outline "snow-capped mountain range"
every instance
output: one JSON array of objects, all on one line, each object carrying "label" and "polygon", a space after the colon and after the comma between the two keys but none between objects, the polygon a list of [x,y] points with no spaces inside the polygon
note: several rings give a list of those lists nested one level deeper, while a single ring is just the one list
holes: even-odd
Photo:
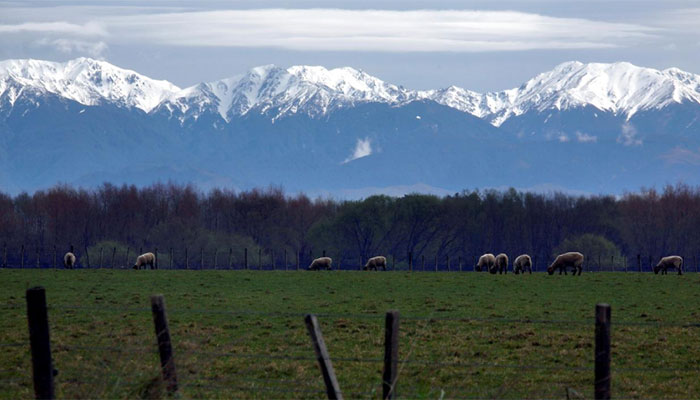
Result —
[{"label": "snow-capped mountain range", "polygon": [[328,69],[317,66],[259,66],[237,76],[184,88],[86,57],[62,63],[34,60],[0,60],[0,192],[16,193],[44,188],[60,182],[89,186],[104,182],[146,184],[158,181],[194,182],[204,189],[223,186],[245,189],[279,183],[291,191],[358,194],[380,191],[390,192],[432,189],[441,194],[477,187],[557,188],[574,192],[615,193],[681,181],[700,185],[700,76],[677,69],[655,70],[621,62],[612,64],[565,62],[515,88],[498,92],[480,93],[453,86],[434,90],[413,90],[389,83],[351,67]]},{"label": "snow-capped mountain range", "polygon": [[63,63],[34,60],[10,60],[0,62],[0,95],[11,105],[23,90],[46,91],[88,106],[109,102],[126,107],[135,107],[148,113],[157,110],[165,110],[181,119],[197,118],[204,112],[216,112],[226,121],[252,111],[270,114],[274,120],[297,112],[318,117],[338,108],[351,107],[359,103],[380,103],[400,105],[419,100],[430,100],[486,120],[498,127],[511,117],[532,111],[561,110],[588,106],[629,118],[639,111],[663,108],[671,104],[693,103],[700,104],[700,76],[674,68],[661,71],[621,62],[612,64],[569,62],[558,65],[552,70],[538,75],[517,88],[483,94],[453,86],[444,89],[423,91],[411,90],[385,82],[362,71],[348,67],[332,69],[316,66],[293,66],[285,69],[272,65],[256,67],[244,74],[182,89],[167,81],[151,79],[134,71],[119,68],[106,62],[83,57]]}]

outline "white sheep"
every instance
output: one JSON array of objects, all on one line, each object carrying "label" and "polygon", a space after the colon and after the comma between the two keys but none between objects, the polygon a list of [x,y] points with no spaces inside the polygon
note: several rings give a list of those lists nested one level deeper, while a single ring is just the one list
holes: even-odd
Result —
[{"label": "white sheep", "polygon": [[478,271],[486,270],[490,272],[494,269],[495,264],[496,260],[494,255],[490,253],[485,254],[481,255],[475,267],[475,270]]},{"label": "white sheep", "polygon": [[679,256],[669,256],[661,258],[661,259],[653,269],[655,274],[658,274],[660,270],[663,274],[667,274],[667,270],[670,268],[673,268],[677,270],[679,275],[682,275],[683,271],[683,258]]},{"label": "white sheep", "polygon": [[321,257],[313,260],[311,264],[309,265],[308,270],[316,270],[323,269],[330,270],[332,265],[332,259],[329,257]]},{"label": "white sheep", "polygon": [[496,256],[495,261],[495,270],[497,270],[499,274],[503,273],[507,274],[509,260],[507,255],[505,253],[501,253]]},{"label": "white sheep", "polygon": [[76,256],[71,252],[67,252],[64,256],[63,260],[64,262],[64,267],[69,269],[73,269],[76,263]]},{"label": "white sheep", "polygon": [[561,276],[562,272],[567,275],[566,267],[573,267],[573,275],[575,276],[577,271],[579,276],[581,275],[584,258],[583,254],[576,252],[569,252],[562,254],[558,255],[552,264],[547,268],[547,271],[551,276],[557,268]]},{"label": "white sheep", "polygon": [[150,265],[150,269],[155,269],[156,261],[155,255],[150,252],[138,256],[134,265],[132,269],[140,269],[145,268]]},{"label": "white sheep", "polygon": [[532,272],[532,262],[531,257],[527,254],[523,254],[516,257],[513,264],[514,274],[524,273],[523,274],[527,271],[531,274]]},{"label": "white sheep", "polygon": [[387,262],[386,257],[382,256],[376,256],[369,259],[368,260],[366,264],[363,268],[363,270],[373,270],[377,271],[380,266],[385,272],[387,268]]}]

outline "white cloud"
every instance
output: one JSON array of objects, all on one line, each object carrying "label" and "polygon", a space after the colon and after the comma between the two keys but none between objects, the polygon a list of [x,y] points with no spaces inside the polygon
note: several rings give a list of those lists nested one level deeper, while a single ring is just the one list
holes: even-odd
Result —
[{"label": "white cloud", "polygon": [[111,30],[119,31],[122,38],[147,40],[162,44],[190,46],[255,47],[278,47],[299,50],[353,50],[395,52],[462,52],[545,49],[610,48],[629,40],[635,41],[647,38],[653,34],[651,29],[640,25],[595,21],[577,18],[560,18],[522,12],[504,11],[411,10],[407,11],[321,9],[258,9],[254,10],[230,10],[153,14],[103,19]]},{"label": "white cloud", "polygon": [[564,134],[560,134],[557,139],[558,139],[559,142],[564,143],[569,142],[570,140],[568,136]]},{"label": "white cloud", "polygon": [[343,163],[347,163],[354,160],[371,155],[372,153],[371,143],[369,138],[362,139],[358,139],[354,150],[352,155],[343,161]]},{"label": "white cloud", "polygon": [[94,42],[82,40],[62,38],[56,39],[52,39],[42,38],[33,43],[36,45],[52,47],[62,53],[67,54],[77,53],[82,54],[87,54],[93,57],[100,58],[109,46],[103,41]]},{"label": "white cloud", "polygon": [[0,24],[0,33],[10,34],[15,33],[52,33],[67,34],[83,36],[106,36],[107,32],[99,23],[93,22],[89,22],[85,24],[79,24],[62,21],[57,21],[53,22],[29,22],[17,24]]},{"label": "white cloud", "polygon": [[[49,8],[35,10],[36,20],[43,21],[0,25],[0,33],[46,33],[109,37],[108,43],[131,43],[182,46],[219,47],[271,47],[297,50],[320,51],[425,52],[461,52],[516,51],[538,49],[612,48],[645,41],[657,34],[655,29],[636,24],[606,22],[580,18],[566,18],[514,11],[419,10],[398,11],[392,10],[306,9],[267,9],[192,11],[175,10],[166,12],[162,10],[122,9],[113,16],[107,16],[100,8],[88,7],[85,14]],[[70,22],[50,20],[52,11],[57,15],[53,18],[68,18]]]},{"label": "white cloud", "polygon": [[638,133],[635,127],[631,123],[625,122],[621,127],[621,132],[617,138],[617,142],[622,144],[626,146],[637,145],[642,145],[642,140],[637,137]]},{"label": "white cloud", "polygon": [[700,148],[697,152],[692,150],[679,147],[674,147],[674,148],[665,153],[660,156],[660,158],[665,160],[668,164],[683,164],[687,165],[700,166]]},{"label": "white cloud", "polygon": [[578,142],[585,143],[596,143],[597,141],[597,136],[591,135],[578,131],[576,131],[576,137]]}]

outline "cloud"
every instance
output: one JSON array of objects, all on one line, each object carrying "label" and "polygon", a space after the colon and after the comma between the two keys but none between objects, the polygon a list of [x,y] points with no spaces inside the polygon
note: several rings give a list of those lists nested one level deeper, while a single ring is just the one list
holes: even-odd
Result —
[{"label": "cloud", "polygon": [[19,18],[32,18],[42,22],[18,21],[14,24],[0,24],[0,33],[29,34],[57,34],[108,38],[107,43],[130,44],[134,43],[179,46],[211,47],[274,48],[310,51],[430,52],[470,52],[517,51],[539,49],[569,49],[612,48],[645,42],[656,35],[656,29],[637,24],[608,22],[579,18],[564,18],[517,11],[416,10],[282,9],[258,9],[194,11],[132,8],[117,8],[111,16],[98,7],[86,7],[84,13],[74,9],[40,7],[31,12],[18,10]]},{"label": "cloud", "polygon": [[674,147],[674,148],[665,153],[660,156],[660,158],[671,164],[691,165],[696,166],[700,166],[700,147],[697,152],[687,149],[679,147]]},{"label": "cloud", "polygon": [[108,45],[103,41],[94,42],[74,39],[65,39],[67,38],[51,39],[43,38],[34,42],[35,45],[52,47],[62,53],[67,54],[71,54],[75,53],[86,54],[97,58],[101,57],[108,47]]},{"label": "cloud", "polygon": [[352,155],[343,161],[343,165],[344,164],[357,159],[368,156],[372,154],[372,150],[370,140],[368,137],[363,139],[358,139],[354,150]]},{"label": "cloud", "polygon": [[577,141],[583,143],[596,143],[597,141],[597,136],[591,135],[578,131],[575,132],[576,135]]},{"label": "cloud", "polygon": [[564,143],[568,142],[570,141],[569,137],[565,134],[563,134],[563,133],[559,135],[557,139],[558,139],[559,142]]},{"label": "cloud", "polygon": [[0,24],[0,33],[10,34],[17,33],[51,33],[68,34],[82,36],[107,36],[107,32],[99,23],[93,22],[89,22],[85,24],[78,24],[61,21],[55,22],[29,22],[17,24]]},{"label": "cloud", "polygon": [[622,125],[620,134],[617,138],[617,142],[622,144],[626,146],[637,145],[642,145],[642,140],[637,138],[638,133],[635,127],[627,122]]},{"label": "cloud", "polygon": [[577,18],[562,18],[522,12],[502,11],[411,10],[407,11],[323,9],[257,9],[253,10],[227,10],[123,16],[101,20],[113,31],[119,31],[119,38],[151,41],[155,43],[182,46],[261,47],[275,47],[299,50],[352,50],[394,52],[469,52],[513,50],[603,48],[615,47],[626,41],[638,41],[653,36],[653,30],[640,25],[604,22]]}]

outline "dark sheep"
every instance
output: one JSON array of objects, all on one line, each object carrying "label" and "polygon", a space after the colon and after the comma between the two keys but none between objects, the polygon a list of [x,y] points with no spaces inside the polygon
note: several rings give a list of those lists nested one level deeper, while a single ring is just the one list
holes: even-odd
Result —
[{"label": "dark sheep", "polygon": [[661,259],[653,269],[655,274],[657,274],[661,271],[662,274],[667,274],[667,270],[670,268],[673,268],[677,270],[679,275],[682,275],[683,271],[683,258],[679,256],[669,256],[661,258]]},{"label": "dark sheep", "polygon": [[557,268],[561,276],[562,272],[567,275],[566,267],[573,267],[573,275],[575,276],[577,271],[579,276],[581,275],[584,258],[583,254],[576,252],[569,252],[562,254],[558,255],[552,264],[547,268],[547,271],[551,276]]}]

